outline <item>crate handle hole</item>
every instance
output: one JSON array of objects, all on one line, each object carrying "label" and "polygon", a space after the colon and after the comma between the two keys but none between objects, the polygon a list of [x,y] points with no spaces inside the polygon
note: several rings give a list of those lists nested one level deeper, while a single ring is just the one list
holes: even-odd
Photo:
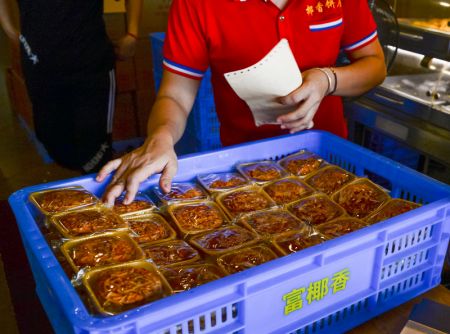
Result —
[{"label": "crate handle hole", "polygon": [[212,327],[216,326],[217,322],[215,321],[217,321],[216,316],[216,312],[214,311],[210,313],[211,324],[211,328]]},{"label": "crate handle hole", "polygon": [[203,315],[199,317],[200,325],[200,329],[203,330],[206,328],[205,319],[205,315],[204,317]]}]

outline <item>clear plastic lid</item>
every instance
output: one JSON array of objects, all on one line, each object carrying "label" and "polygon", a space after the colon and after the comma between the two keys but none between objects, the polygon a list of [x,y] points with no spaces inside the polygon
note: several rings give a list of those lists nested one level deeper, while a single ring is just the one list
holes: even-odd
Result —
[{"label": "clear plastic lid", "polygon": [[381,221],[386,220],[393,217],[415,209],[421,206],[420,204],[405,200],[401,199],[392,199],[383,204],[381,208],[368,216],[365,220],[367,224],[374,224]]},{"label": "clear plastic lid", "polygon": [[278,164],[293,175],[301,177],[305,177],[309,175],[325,165],[325,161],[321,157],[314,153],[310,152],[306,150],[302,150],[297,153],[289,155],[284,158],[279,160]]},{"label": "clear plastic lid", "polygon": [[256,266],[261,264],[275,259],[278,257],[271,249],[266,246],[260,245],[254,245],[254,246],[243,248],[220,256],[217,260],[218,265],[228,274],[233,274]]},{"label": "clear plastic lid", "polygon": [[189,290],[198,286],[215,280],[225,276],[225,274],[218,266],[207,263],[203,263],[201,264],[194,264],[162,268],[161,271],[164,276],[175,293]]},{"label": "clear plastic lid", "polygon": [[228,223],[228,219],[217,204],[211,201],[205,201],[207,202],[179,203],[171,205],[166,209],[183,237],[201,232],[218,228]]},{"label": "clear plastic lid", "polygon": [[276,206],[276,203],[260,188],[256,186],[247,186],[228,192],[219,194],[216,199],[217,202],[226,213],[231,217],[235,217],[241,214],[264,209]]},{"label": "clear plastic lid", "polygon": [[81,186],[74,186],[70,187],[58,188],[31,193],[29,197],[30,201],[37,207],[39,211],[45,215],[49,215],[78,209],[96,204],[99,202],[98,198]]},{"label": "clear plastic lid", "polygon": [[190,240],[191,243],[200,249],[206,254],[214,256],[253,244],[260,240],[257,234],[242,227],[238,226],[228,226],[222,228],[196,235],[193,236]]},{"label": "clear plastic lid", "polygon": [[237,165],[238,171],[248,179],[256,183],[261,184],[279,179],[287,176],[287,172],[282,168],[274,161],[260,161],[256,162],[244,163]]},{"label": "clear plastic lid", "polygon": [[271,209],[258,211],[242,215],[237,221],[240,224],[255,232],[263,238],[270,238],[277,234],[283,233],[287,231],[296,230],[303,228],[306,225],[286,210],[278,208],[273,208]]},{"label": "clear plastic lid", "polygon": [[123,195],[116,199],[115,203],[112,209],[114,212],[122,217],[127,217],[137,215],[147,214],[151,212],[156,209],[156,205],[153,202],[145,193],[137,192],[135,199],[131,203],[127,205],[123,204],[123,201],[125,196]]},{"label": "clear plastic lid", "polygon": [[327,196],[323,194],[316,194],[305,198],[288,205],[287,209],[295,216],[301,221],[313,226],[315,226],[331,220],[341,216],[345,214],[345,210],[335,203]]},{"label": "clear plastic lid", "polygon": [[176,232],[169,224],[161,215],[155,213],[151,213],[151,214],[135,216],[125,218],[132,236],[134,240],[140,244],[167,241],[176,238]]},{"label": "clear plastic lid", "polygon": [[163,205],[167,205],[178,202],[185,201],[205,200],[209,197],[204,189],[203,189],[197,184],[193,182],[181,182],[177,183],[172,183],[170,192],[166,193],[162,192],[158,186],[153,187],[153,191]]},{"label": "clear plastic lid", "polygon": [[209,193],[213,193],[226,191],[247,185],[250,182],[240,174],[236,172],[227,172],[225,173],[213,173],[198,175],[197,178],[199,182]]},{"label": "clear plastic lid", "polygon": [[289,204],[290,203],[312,194],[315,190],[305,183],[296,177],[289,177],[274,181],[268,184],[263,187],[264,191],[274,200],[276,204],[281,205]]},{"label": "clear plastic lid", "polygon": [[362,178],[364,179],[358,179],[348,184],[332,196],[332,199],[342,207],[343,207],[350,216],[363,219],[364,218],[376,210],[380,208],[383,203],[390,199],[390,196],[380,187],[368,179]]},{"label": "clear plastic lid", "polygon": [[170,241],[152,244],[141,245],[147,259],[152,260],[156,265],[161,266],[168,266],[177,264],[178,265],[190,263],[200,260],[200,253],[196,250],[186,242],[178,239]]},{"label": "clear plastic lid", "polygon": [[309,185],[315,189],[328,195],[330,195],[334,193],[340,189],[346,184],[350,182],[356,178],[356,176],[349,172],[337,166],[333,165],[328,166],[323,168],[314,173],[307,178],[306,181]]},{"label": "clear plastic lid", "polygon": [[332,239],[352,232],[367,226],[362,220],[356,218],[350,217],[342,217],[336,219],[320,225],[315,228],[327,238]]},{"label": "clear plastic lid", "polygon": [[157,269],[154,264],[141,260],[97,269],[87,272],[83,279],[83,283],[98,312],[108,315],[114,315],[158,300],[172,294],[172,290],[166,280]]},{"label": "clear plastic lid", "polygon": [[112,211],[101,206],[92,206],[79,210],[66,212],[54,215],[50,218],[50,224],[56,227],[65,238],[72,238],[89,235],[102,232],[120,229],[126,229],[127,225],[120,216],[116,215]]},{"label": "clear plastic lid", "polygon": [[281,254],[286,255],[291,254],[324,242],[327,240],[324,236],[313,229],[309,228],[310,229],[306,228],[298,231],[292,231],[277,235],[272,241],[273,244],[276,248]]},{"label": "clear plastic lid", "polygon": [[120,232],[107,232],[100,235],[78,238],[67,241],[61,247],[62,252],[73,269],[75,273],[82,269],[86,270],[88,269],[142,259],[144,258],[144,254],[135,241],[130,237],[125,230]]}]

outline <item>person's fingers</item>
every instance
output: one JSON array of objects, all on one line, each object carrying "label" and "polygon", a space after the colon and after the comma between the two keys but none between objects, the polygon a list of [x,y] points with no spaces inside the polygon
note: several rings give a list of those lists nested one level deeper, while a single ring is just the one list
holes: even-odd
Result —
[{"label": "person's fingers", "polygon": [[285,102],[288,101],[292,101],[284,104],[291,105],[298,105],[297,109],[289,113],[282,115],[277,118],[277,122],[281,124],[283,129],[288,128],[288,127],[283,126],[283,123],[287,123],[295,121],[301,118],[304,118],[309,110],[314,104],[315,99],[311,97],[312,92],[307,86],[303,89],[299,88],[288,95],[282,98]]},{"label": "person's fingers", "polygon": [[278,100],[281,104],[286,105],[295,105],[306,99],[308,95],[308,90],[304,88],[306,87],[301,86],[301,87],[293,91],[287,95],[279,98]]},{"label": "person's fingers", "polygon": [[[107,188],[103,196],[103,201],[109,204],[113,203],[115,199],[121,195],[129,186],[128,183],[131,182],[131,190],[139,187],[139,183],[135,186],[131,176],[131,180],[129,176],[134,174],[127,171],[131,168],[129,163],[125,164],[122,164],[120,168],[116,172],[113,177],[111,182]],[[134,199],[137,189],[132,196],[131,200],[128,201],[124,200],[124,204],[128,204]],[[146,179],[144,177],[142,180]]]},{"label": "person's fingers", "polygon": [[163,192],[167,193],[169,192],[171,188],[171,184],[173,179],[176,174],[178,166],[177,163],[176,158],[175,160],[171,160],[169,161],[164,169],[160,178],[160,187],[163,191]]},{"label": "person's fingers", "polygon": [[295,110],[291,112],[281,116],[277,119],[281,124],[281,129],[291,129],[300,125],[299,122],[300,120],[301,125],[308,126],[309,122],[311,121],[319,106],[320,101],[318,101],[312,98],[308,98]]},{"label": "person's fingers", "polygon": [[126,192],[123,204],[127,205],[131,203],[134,200],[139,188],[140,182],[133,178],[134,179],[130,179],[127,181],[125,190]]},{"label": "person's fingers", "polygon": [[97,182],[102,182],[109,174],[115,170],[121,165],[122,161],[122,159],[118,158],[120,159],[115,159],[110,161],[105,165],[104,165],[98,173],[95,179],[96,179]]},{"label": "person's fingers", "polygon": [[312,128],[314,124],[312,123],[314,122],[309,122],[309,123],[305,125],[304,123],[302,124],[298,127],[294,127],[288,132],[291,134],[305,130],[308,130]]},{"label": "person's fingers", "polygon": [[103,197],[103,202],[107,204],[106,205],[111,207],[114,205],[115,199],[119,197],[122,194],[125,187],[125,181],[122,179],[118,179],[115,183],[111,183],[108,187]]},{"label": "person's fingers", "polygon": [[311,98],[303,104],[294,112],[297,117],[293,117],[293,121],[284,122],[280,125],[282,129],[289,129],[290,133],[294,133],[308,128],[310,125],[317,110],[319,106],[319,103],[314,103]]},{"label": "person's fingers", "polygon": [[307,124],[304,122],[297,122],[290,124],[289,133],[291,134],[307,129],[308,124]]},{"label": "person's fingers", "polygon": [[288,124],[289,128],[289,132],[292,134],[303,130],[310,129],[314,125],[313,120],[314,113],[313,112],[306,114],[308,115],[304,118],[296,122],[292,122]]},{"label": "person's fingers", "polygon": [[295,122],[302,119],[307,115],[308,111],[309,110],[303,106],[305,105],[301,105],[300,107],[293,111],[289,113],[282,115],[277,118],[277,122],[281,124],[281,128],[284,129],[288,129],[289,127],[288,125],[293,122]]},{"label": "person's fingers", "polygon": [[126,205],[130,204],[134,199],[138,191],[139,187],[140,184],[153,174],[150,170],[141,167],[136,169],[129,174],[126,180],[126,185],[125,189],[126,193],[125,195],[124,202],[122,202]]},{"label": "person's fingers", "polygon": [[127,171],[134,167],[133,165],[137,162],[133,159],[133,152],[130,152],[122,157],[122,162],[113,175],[111,183],[113,183],[120,179],[122,179],[126,180],[125,173],[129,174],[128,173]]},{"label": "person's fingers", "polygon": [[292,129],[292,123],[298,123],[298,121],[305,119],[309,113],[314,112],[318,108],[314,109],[319,104],[315,100],[311,98],[307,98],[303,103],[301,103],[297,109],[289,113],[280,116],[277,120],[281,125],[281,129]]}]

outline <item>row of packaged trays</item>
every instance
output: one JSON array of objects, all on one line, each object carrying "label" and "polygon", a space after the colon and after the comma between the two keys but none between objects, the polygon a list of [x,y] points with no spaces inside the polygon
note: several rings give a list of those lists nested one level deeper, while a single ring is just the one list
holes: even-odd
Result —
[{"label": "row of packaged trays", "polygon": [[[165,205],[179,201],[188,200],[197,200],[206,199],[209,195],[213,196],[219,192],[231,190],[235,188],[253,184],[268,186],[268,183],[293,175],[305,180],[311,187],[329,195],[346,183],[354,179],[353,175],[336,166],[330,165],[320,157],[310,152],[303,150],[277,161],[261,161],[237,164],[235,172],[213,173],[197,175],[197,183],[190,182],[173,184],[171,192],[163,194],[156,185],[150,195],[154,195],[159,205]],[[43,214],[49,215],[91,204],[96,200],[94,196],[77,192],[63,194],[45,191],[39,194],[35,194],[30,198]],[[135,213],[139,210],[149,209],[150,205],[146,204],[151,201],[142,193],[142,200],[136,201],[130,206],[115,206],[115,211],[120,214]],[[305,185],[303,190],[290,189],[290,191],[305,191],[312,190]],[[62,203],[61,198],[64,194],[66,202]],[[323,171],[317,172],[324,167]],[[156,206],[152,202],[151,206]]]},{"label": "row of packaged trays", "polygon": [[[59,221],[48,225],[49,231],[57,231],[53,235],[52,241],[55,246],[58,240],[68,254],[70,249],[80,250],[73,246],[87,241],[98,239],[98,233],[114,230],[122,231],[136,243],[142,245],[178,239],[188,240],[204,253],[213,256],[232,249],[236,246],[241,247],[243,242],[250,240],[270,240],[283,232],[302,230],[307,227],[316,229],[328,238],[337,237],[369,224],[380,219],[393,216],[417,207],[417,205],[400,199],[393,199],[388,202],[368,220],[362,220],[350,217],[343,210],[324,195],[317,195],[299,201],[299,204],[305,202],[310,205],[298,206],[294,204],[291,208],[293,212],[280,207],[276,207],[244,214],[233,220],[228,220],[213,203],[187,203],[176,208],[187,209],[207,208],[207,211],[198,210],[183,222],[200,220],[209,224],[208,226],[203,225],[199,233],[183,233],[179,220],[168,217],[170,223],[161,215],[156,213],[145,215],[130,217],[123,220],[116,216],[110,215],[113,220],[119,221],[121,225],[110,225],[102,231],[83,237],[64,239],[53,226],[65,223],[63,218],[70,217],[79,217],[75,219],[81,226],[94,223],[99,220],[83,220],[87,211],[98,215],[104,221],[108,221],[106,215],[102,215],[103,209],[94,207],[52,218],[51,222]],[[76,271],[81,267],[94,265],[93,261],[78,255],[78,262],[73,265]],[[241,239],[234,239],[237,234],[230,227],[241,227],[248,231],[245,236],[241,231]],[[202,215],[209,217],[211,212],[217,213],[217,217],[224,217],[214,221],[214,225],[209,220],[203,220]],[[102,261],[102,257],[97,257],[95,261]],[[97,252],[106,254],[105,249]],[[128,248],[127,253],[132,254]],[[116,252],[119,257],[121,252]],[[121,247],[116,250],[122,251]],[[92,251],[96,247],[91,247]]]},{"label": "row of packaged trays", "polygon": [[[64,257],[60,261],[69,263],[76,280],[81,280],[88,293],[88,297],[98,312],[105,314],[116,314],[174,293],[184,291],[224,276],[238,272],[304,249],[367,226],[364,221],[346,216],[340,217],[314,227],[301,222],[283,210],[270,210],[269,216],[282,219],[267,221],[259,227],[271,236],[264,237],[246,228],[237,222],[209,231],[194,235],[187,240],[175,239],[139,244],[132,238],[127,230],[102,233],[98,235],[73,239],[65,242],[59,247]],[[150,279],[158,288],[142,288],[147,275],[157,276]],[[267,218],[262,211],[252,213],[254,221]],[[136,273],[135,262],[139,263],[140,273]],[[152,262],[151,267],[146,262]],[[98,283],[101,276],[102,282]]]},{"label": "row of packaged trays", "polygon": [[[118,203],[112,210],[97,203],[93,195],[80,187],[76,187],[45,191],[30,195],[36,204],[42,199],[55,198],[62,194],[69,195],[72,202],[74,193],[89,197],[93,202],[78,210],[70,210],[47,216],[45,219],[48,225],[55,227],[64,237],[69,239],[110,229],[123,228],[127,227],[124,218],[157,212],[162,212],[167,214],[175,224],[179,234],[183,237],[221,226],[223,222],[237,219],[241,216],[253,212],[281,206],[302,221],[312,225],[317,225],[346,214],[353,217],[367,220],[371,223],[378,222],[381,218],[372,214],[391,198],[385,191],[367,179],[363,178],[356,178],[330,197],[311,188],[300,180],[293,177],[289,177],[270,183],[263,187],[252,185],[221,193],[215,197],[202,200],[186,201],[170,204],[157,208],[150,200],[146,201],[138,199],[128,206]],[[415,203],[408,203],[403,210],[400,204],[396,204],[394,210],[400,211],[417,207]],[[138,210],[128,212],[121,208],[138,208]],[[143,210],[143,205],[138,203],[143,203],[148,207]]]},{"label": "row of packaged trays", "polygon": [[[30,195],[30,199],[47,217],[47,226],[53,234],[52,244],[56,252],[62,251],[61,262],[67,261],[76,277],[82,280],[97,310],[106,314],[113,314],[154,300],[154,295],[140,294],[132,289],[127,291],[138,299],[121,295],[116,288],[121,285],[111,285],[108,297],[100,291],[95,279],[91,278],[103,271],[113,273],[115,269],[102,267],[132,261],[145,262],[150,259],[157,267],[153,270],[161,279],[158,299],[167,294],[184,290],[213,279],[242,270],[330,239],[415,208],[417,204],[397,199],[389,200],[389,195],[385,191],[366,179],[360,179],[336,166],[328,165],[302,179],[279,172],[275,179],[243,186],[232,180],[232,186],[242,186],[234,190],[222,192],[211,192],[211,187],[205,187],[209,194],[193,183],[174,184],[173,196],[164,198],[167,194],[160,195],[161,204],[158,208],[144,194],[129,206],[124,206],[119,199],[113,210],[99,206],[96,197],[80,187],[44,191]],[[245,175],[247,170],[257,170],[251,176],[262,177],[261,171],[268,171],[273,178],[272,168],[282,171],[274,162],[265,162],[238,164],[238,170]],[[237,176],[245,180],[239,173],[222,173],[199,176],[198,180],[219,181],[220,186]],[[142,273],[148,265],[142,263],[143,269],[130,269],[134,276],[138,271]],[[198,191],[203,192],[201,197],[190,196]],[[126,281],[131,284],[133,280],[123,273]],[[120,230],[100,235],[95,234],[111,230]],[[193,267],[174,268],[189,263]],[[72,211],[77,205],[84,209]],[[52,215],[57,209],[65,211]],[[211,269],[216,275],[209,275]],[[289,156],[285,161],[292,161]],[[199,269],[203,274],[198,276]],[[298,157],[305,153],[292,156]]]}]

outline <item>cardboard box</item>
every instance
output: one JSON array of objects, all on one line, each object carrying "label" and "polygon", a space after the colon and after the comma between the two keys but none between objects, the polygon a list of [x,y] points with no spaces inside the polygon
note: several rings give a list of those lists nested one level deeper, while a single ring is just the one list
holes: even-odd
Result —
[{"label": "cardboard box", "polygon": [[124,61],[118,59],[115,64],[116,89],[117,93],[121,93],[130,92],[136,90],[136,84],[135,69],[134,60],[135,59],[131,58]]},{"label": "cardboard box", "polygon": [[[150,32],[155,32],[166,31],[167,27],[167,22],[169,10],[172,0],[143,0],[143,3],[139,28],[139,38],[148,38]],[[127,14],[125,9],[123,12],[108,12],[104,11],[104,18],[106,27],[108,34],[112,40],[120,38],[126,31]]]},{"label": "cardboard box", "polygon": [[135,98],[134,93],[122,93],[116,95],[115,106],[115,111],[113,123],[113,134],[112,132],[113,141],[122,140],[138,137],[137,124],[136,110],[135,103]]},{"label": "cardboard box", "polygon": [[140,22],[139,33],[139,37],[144,38],[148,38],[150,32],[155,32],[166,31],[167,27],[167,22],[169,10],[172,0],[144,0],[143,3],[142,14]]},{"label": "cardboard box", "polygon": [[146,137],[147,133],[147,124],[149,115],[155,100],[155,93],[153,89],[147,90],[140,90],[136,92],[137,109],[138,127],[139,135],[142,137]]},{"label": "cardboard box", "polygon": [[126,0],[104,0],[103,5],[103,9],[104,13],[122,13],[126,12],[125,1]]},{"label": "cardboard box", "polygon": [[152,62],[151,45],[149,39],[145,38],[146,39],[138,39],[136,47],[136,53],[134,58],[135,62],[136,86],[136,90],[146,90],[153,89],[154,85],[153,78],[153,69]]}]

